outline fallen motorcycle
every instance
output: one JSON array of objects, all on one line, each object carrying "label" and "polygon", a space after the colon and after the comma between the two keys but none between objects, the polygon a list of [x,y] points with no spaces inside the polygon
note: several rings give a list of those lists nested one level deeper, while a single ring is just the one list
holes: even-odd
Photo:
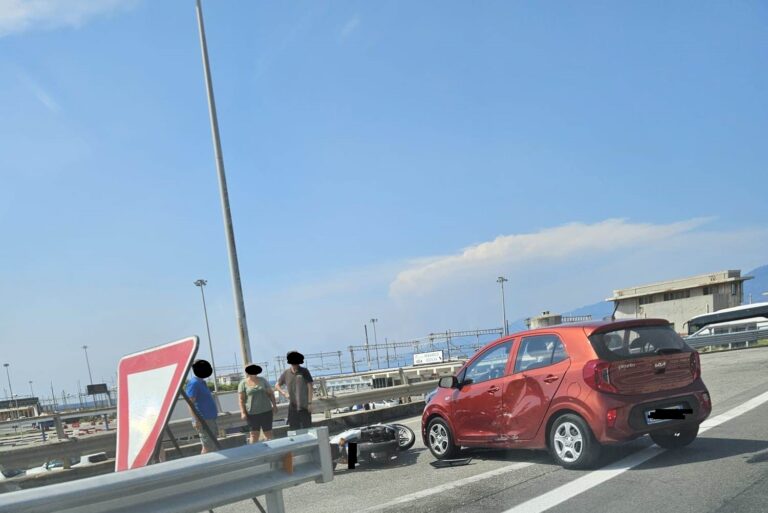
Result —
[{"label": "fallen motorcycle", "polygon": [[350,429],[334,436],[330,440],[333,464],[334,470],[338,464],[346,464],[352,455],[350,454],[351,444],[355,444],[356,455],[353,456],[357,463],[367,462],[372,463],[386,463],[397,459],[400,452],[410,449],[414,444],[416,439],[414,431],[402,424],[377,424],[374,425]]}]

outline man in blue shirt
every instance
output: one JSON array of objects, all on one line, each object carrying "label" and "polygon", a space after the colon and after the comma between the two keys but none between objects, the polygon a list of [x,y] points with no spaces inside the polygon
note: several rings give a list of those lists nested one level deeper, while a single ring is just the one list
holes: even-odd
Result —
[{"label": "man in blue shirt", "polygon": [[218,411],[215,401],[211,392],[207,386],[205,379],[211,376],[212,370],[210,363],[204,360],[196,360],[192,366],[194,376],[188,382],[186,386],[186,393],[195,406],[197,417],[192,411],[193,421],[193,425],[199,434],[202,448],[201,455],[216,450],[216,439],[211,437],[206,429],[202,426],[198,420],[199,417],[208,427],[211,434],[216,438],[218,431],[217,421]]}]

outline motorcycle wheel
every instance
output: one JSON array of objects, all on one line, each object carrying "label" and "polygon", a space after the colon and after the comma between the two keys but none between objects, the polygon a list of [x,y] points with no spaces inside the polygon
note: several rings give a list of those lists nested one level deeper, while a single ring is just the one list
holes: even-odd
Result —
[{"label": "motorcycle wheel", "polygon": [[398,432],[398,447],[400,451],[404,451],[409,449],[415,444],[416,438],[414,431],[404,425],[400,424],[392,424],[392,427],[396,428]]}]

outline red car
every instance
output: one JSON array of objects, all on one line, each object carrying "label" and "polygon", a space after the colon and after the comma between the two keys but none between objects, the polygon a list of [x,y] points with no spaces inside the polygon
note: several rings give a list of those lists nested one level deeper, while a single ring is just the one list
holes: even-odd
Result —
[{"label": "red car", "polygon": [[597,462],[603,444],[618,444],[649,434],[655,443],[665,448],[678,448],[694,442],[700,425],[711,413],[710,395],[702,380],[699,354],[674,332],[667,321],[659,319],[626,320],[562,325],[521,332],[490,343],[475,354],[456,375],[442,378],[437,392],[425,408],[422,419],[422,436],[425,444],[437,459],[451,459],[463,447],[548,449],[555,460],[565,468],[587,468]]}]

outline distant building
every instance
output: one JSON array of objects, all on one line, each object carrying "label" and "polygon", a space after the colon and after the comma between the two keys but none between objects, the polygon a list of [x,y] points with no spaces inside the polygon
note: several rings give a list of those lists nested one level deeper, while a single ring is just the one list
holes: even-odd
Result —
[{"label": "distant building", "polygon": [[243,378],[243,373],[231,373],[233,374],[228,374],[218,377],[218,381],[219,385],[230,386],[228,385],[238,384]]},{"label": "distant building", "polygon": [[0,421],[12,420],[25,417],[35,417],[39,415],[42,409],[38,397],[26,397],[24,398],[17,398],[4,400],[0,400]]},{"label": "distant building", "polygon": [[565,316],[558,314],[553,314],[548,311],[545,311],[540,315],[526,319],[526,324],[529,329],[533,329],[552,326],[562,324],[577,322],[582,322],[592,320],[592,315],[576,316]]},{"label": "distant building", "polygon": [[719,272],[617,290],[605,301],[613,301],[616,308],[615,319],[628,318],[661,318],[669,320],[675,330],[680,333],[687,333],[686,322],[695,316],[742,305],[743,281],[753,278],[749,276],[741,277],[740,269]]}]

